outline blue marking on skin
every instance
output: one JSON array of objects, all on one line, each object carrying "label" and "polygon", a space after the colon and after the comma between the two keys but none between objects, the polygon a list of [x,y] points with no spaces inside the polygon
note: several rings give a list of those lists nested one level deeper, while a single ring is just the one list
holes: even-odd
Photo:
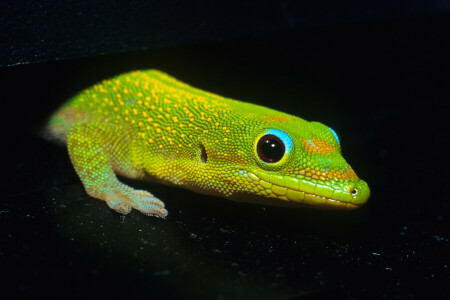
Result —
[{"label": "blue marking on skin", "polygon": [[284,143],[285,147],[285,152],[287,155],[290,151],[293,145],[293,142],[290,136],[283,131],[276,129],[270,129],[264,134],[267,135],[272,135],[276,136]]},{"label": "blue marking on skin", "polygon": [[[327,164],[323,158],[319,157],[318,160],[320,164],[321,164],[324,171],[328,171],[330,168]],[[330,161],[329,158],[328,161]]]},{"label": "blue marking on skin", "polygon": [[248,172],[245,170],[240,170],[237,172],[245,178],[249,177],[248,176]]},{"label": "blue marking on skin", "polygon": [[129,99],[123,102],[126,104],[136,104],[137,103],[136,99]]},{"label": "blue marking on skin", "polygon": [[337,133],[332,129],[333,128],[328,127],[334,136],[338,143],[339,145],[340,143]]},{"label": "blue marking on skin", "polygon": [[311,140],[307,140],[308,144],[309,144],[314,147],[314,148],[319,149]]}]

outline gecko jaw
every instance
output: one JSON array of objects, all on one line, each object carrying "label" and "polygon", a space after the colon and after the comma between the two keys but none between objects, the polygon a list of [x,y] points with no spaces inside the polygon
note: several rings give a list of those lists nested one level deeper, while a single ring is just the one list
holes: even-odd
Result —
[{"label": "gecko jaw", "polygon": [[[252,172],[248,172],[248,178],[250,178],[256,186],[256,193],[260,196],[281,200],[295,204],[311,207],[325,209],[350,210],[359,208],[363,204],[356,203],[352,203],[353,198],[350,193],[348,194],[344,194],[329,187],[320,186],[309,181],[305,181],[290,177],[282,177],[278,175],[272,175],[265,173],[256,174]],[[338,199],[332,197],[335,193],[339,196],[347,199]]]}]

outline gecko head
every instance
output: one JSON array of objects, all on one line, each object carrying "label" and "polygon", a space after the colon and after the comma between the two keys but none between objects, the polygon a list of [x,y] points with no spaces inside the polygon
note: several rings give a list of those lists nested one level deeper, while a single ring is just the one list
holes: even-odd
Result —
[{"label": "gecko head", "polygon": [[342,156],[339,138],[334,130],[318,122],[309,122],[294,117],[288,122],[268,122],[257,128],[248,128],[246,139],[251,146],[246,157],[247,164],[242,164],[239,169],[234,169],[242,190],[228,197],[243,202],[257,202],[267,204],[286,206],[298,205],[326,209],[354,209],[360,207],[368,200],[370,192],[367,183],[360,179]]}]

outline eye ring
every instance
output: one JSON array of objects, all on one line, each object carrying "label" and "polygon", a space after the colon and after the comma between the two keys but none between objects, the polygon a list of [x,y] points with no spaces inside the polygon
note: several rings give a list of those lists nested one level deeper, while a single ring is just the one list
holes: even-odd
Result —
[{"label": "eye ring", "polygon": [[335,133],[335,129],[334,131],[331,127],[328,127],[329,129],[332,133],[338,144],[340,144],[340,141],[338,136],[336,132]]},{"label": "eye ring", "polygon": [[286,152],[286,146],[280,138],[275,135],[271,134],[266,134],[260,138],[257,144],[257,152],[259,157],[263,162],[268,163],[275,163],[281,160],[284,156]]}]

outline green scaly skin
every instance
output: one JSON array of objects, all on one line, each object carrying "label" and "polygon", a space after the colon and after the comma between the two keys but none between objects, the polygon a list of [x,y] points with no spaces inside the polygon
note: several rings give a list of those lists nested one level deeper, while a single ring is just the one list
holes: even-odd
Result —
[{"label": "green scaly skin", "polygon": [[[129,213],[134,208],[148,215],[167,217],[164,203],[146,191],[134,189],[118,181],[116,174],[137,179],[152,180],[184,187],[197,192],[223,197],[237,201],[283,206],[307,206],[319,208],[344,209],[357,208],[366,202],[369,196],[368,184],[359,179],[341,155],[339,142],[331,129],[321,123],[309,122],[297,117],[260,106],[226,98],[191,87],[159,71],[151,70],[127,73],[102,82],[81,92],[58,110],[51,118],[45,131],[48,138],[66,143],[74,167],[89,195],[107,202],[110,207],[123,214]],[[286,145],[286,152],[279,162],[272,163],[264,162],[258,153],[258,141],[269,132],[275,132]]]}]

